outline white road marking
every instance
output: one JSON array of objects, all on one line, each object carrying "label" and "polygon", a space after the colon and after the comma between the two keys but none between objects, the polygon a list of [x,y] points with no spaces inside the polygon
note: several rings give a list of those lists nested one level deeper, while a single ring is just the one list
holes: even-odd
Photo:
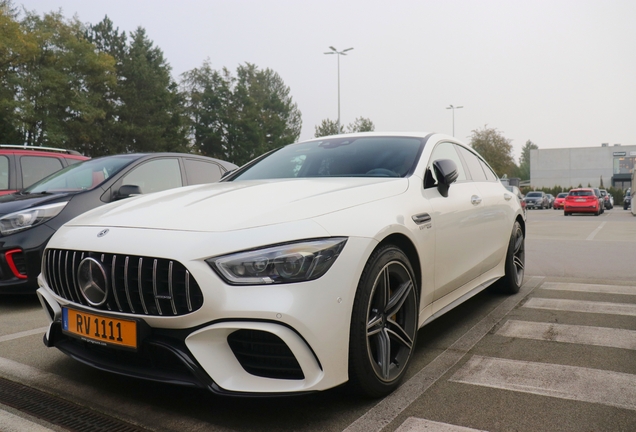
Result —
[{"label": "white road marking", "polygon": [[0,336],[0,343],[3,342],[20,338],[33,335],[39,334],[44,335],[48,328],[48,325],[47,327],[43,327],[36,329],[20,332],[7,335],[3,336]]},{"label": "white road marking", "polygon": [[612,294],[632,295],[636,295],[636,286],[627,286],[605,285],[590,284],[570,283],[546,282],[541,287],[541,289],[565,291],[571,291],[591,293]]},{"label": "white road marking", "polygon": [[585,239],[589,241],[592,240],[593,240],[597,233],[603,228],[606,223],[607,222],[603,222]]},{"label": "white road marking", "polygon": [[508,320],[496,333],[501,336],[570,343],[636,350],[636,331],[623,329],[597,327],[548,323]]},{"label": "white road marking", "polygon": [[523,307],[538,309],[543,309],[575,312],[594,313],[618,315],[636,316],[636,304],[628,304],[575,300],[557,299],[539,298],[535,297],[526,302]]},{"label": "white road marking", "polygon": [[410,417],[394,432],[486,432],[484,431],[470,428],[437,422],[429,420],[412,417]]},{"label": "white road marking", "polygon": [[345,429],[344,432],[367,432],[380,431],[394,419],[467,354],[470,349],[478,342],[523,299],[542,281],[544,277],[533,277],[522,286],[519,293],[509,297],[446,350],[425,367]]},{"label": "white road marking", "polygon": [[515,391],[572,400],[602,404],[636,411],[636,375],[580,367],[543,363],[538,363],[478,356],[474,356],[454,374],[450,381],[461,383]]}]

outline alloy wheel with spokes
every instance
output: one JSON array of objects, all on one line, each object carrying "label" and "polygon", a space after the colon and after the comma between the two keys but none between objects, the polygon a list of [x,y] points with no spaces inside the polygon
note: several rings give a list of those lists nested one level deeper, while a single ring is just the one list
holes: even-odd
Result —
[{"label": "alloy wheel with spokes", "polygon": [[350,377],[360,390],[371,396],[381,396],[390,392],[398,385],[405,372],[414,349],[418,326],[418,306],[416,285],[410,263],[402,251],[394,246],[386,246],[375,253],[370,259],[359,284],[352,319],[350,359]]}]

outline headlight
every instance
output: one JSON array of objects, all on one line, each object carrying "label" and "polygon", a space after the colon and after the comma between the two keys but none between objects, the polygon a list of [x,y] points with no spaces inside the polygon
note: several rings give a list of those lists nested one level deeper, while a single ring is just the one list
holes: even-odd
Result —
[{"label": "headlight", "polygon": [[225,280],[231,285],[254,285],[299,282],[317,279],[327,272],[342,250],[348,238],[336,237],[332,238],[305,241],[274,246],[217,257],[211,258],[205,261]]},{"label": "headlight", "polygon": [[58,215],[67,204],[69,201],[57,203],[28,209],[6,215],[0,218],[0,234],[7,235],[26,229],[31,228],[44,222]]}]

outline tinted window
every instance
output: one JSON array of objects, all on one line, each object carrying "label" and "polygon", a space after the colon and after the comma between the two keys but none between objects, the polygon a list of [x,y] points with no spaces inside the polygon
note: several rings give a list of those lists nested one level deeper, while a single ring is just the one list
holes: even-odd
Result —
[{"label": "tinted window", "polygon": [[404,177],[412,172],[423,147],[422,141],[416,138],[400,137],[352,137],[350,138],[329,138],[286,146],[266,156],[238,174],[232,180],[315,177]]},{"label": "tinted window", "polygon": [[31,186],[34,183],[63,168],[63,166],[60,160],[54,157],[26,156],[22,156],[20,159],[20,164],[22,172],[22,184],[24,188]]},{"label": "tinted window", "polygon": [[135,168],[129,173],[125,175],[122,181],[122,185],[138,185],[141,189],[142,193],[146,194],[183,186],[181,176],[178,158],[167,158],[162,159],[153,160],[144,163]]},{"label": "tinted window", "polygon": [[184,159],[184,163],[189,185],[210,183],[218,181],[221,177],[222,171],[216,163],[193,159]]},{"label": "tinted window", "polygon": [[525,195],[528,197],[542,197],[543,195],[543,193],[541,192],[529,192],[529,193]]},{"label": "tinted window", "polygon": [[[433,162],[440,159],[450,159],[456,163],[458,171],[458,176],[457,181],[465,181],[467,178],[463,164],[457,152],[456,148],[457,146],[451,143],[443,142],[437,145],[433,151],[430,160],[425,176],[430,176],[435,183],[437,183],[437,179],[433,167]],[[435,184],[427,180],[426,185],[427,187],[431,187]]]},{"label": "tinted window", "polygon": [[487,181],[487,177],[483,170],[479,158],[475,154],[468,150],[462,147],[458,147],[460,152],[465,160],[472,179],[474,181]]},{"label": "tinted window", "polygon": [[0,189],[4,190],[9,189],[9,167],[8,158],[5,156],[0,156]]},{"label": "tinted window", "polygon": [[570,191],[569,195],[574,196],[592,196],[595,194],[591,191],[587,190],[578,190],[574,191]]}]

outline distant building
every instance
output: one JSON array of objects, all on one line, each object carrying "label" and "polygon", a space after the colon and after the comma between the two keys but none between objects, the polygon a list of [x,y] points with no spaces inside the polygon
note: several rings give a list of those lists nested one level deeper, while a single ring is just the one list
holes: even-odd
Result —
[{"label": "distant building", "polygon": [[626,189],[631,186],[631,174],[636,166],[636,145],[612,145],[604,144],[598,147],[547,149],[530,150],[530,184],[534,188],[561,186],[565,188],[575,187],[579,185],[596,187],[600,186],[601,177],[605,188],[612,186],[617,188]]}]

